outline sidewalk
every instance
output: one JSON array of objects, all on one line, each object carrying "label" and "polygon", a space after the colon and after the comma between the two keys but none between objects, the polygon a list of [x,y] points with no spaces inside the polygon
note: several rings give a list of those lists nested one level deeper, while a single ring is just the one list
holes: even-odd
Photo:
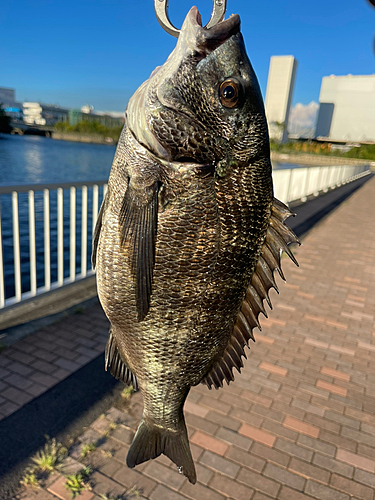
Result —
[{"label": "sidewalk", "polygon": [[[81,443],[98,442],[97,449],[81,459],[82,443],[72,447],[69,464],[77,469],[83,466],[75,461],[91,464],[94,470],[90,480],[93,489],[81,495],[82,500],[99,500],[101,494],[111,498],[128,493],[128,498],[136,498],[135,491],[141,492],[140,498],[154,500],[271,500],[312,500],[374,500],[375,485],[375,177],[308,234],[296,254],[300,264],[298,269],[285,257],[283,267],[288,283],[280,285],[280,296],[271,296],[274,306],[269,319],[261,321],[262,333],[255,332],[256,343],[252,345],[244,368],[233,383],[216,392],[200,385],[192,389],[185,408],[192,452],[197,470],[198,482],[193,487],[164,456],[131,470],[126,467],[125,458],[141,412],[141,395],[136,393],[131,400],[131,411],[112,409],[93,423],[80,439]],[[0,394],[5,400],[0,407],[3,415],[44,390],[99,353],[106,339],[107,323],[97,306],[90,311],[75,315],[18,343],[0,355],[2,386]],[[32,492],[29,488],[19,496],[23,499],[51,500],[71,498],[65,488],[63,476],[54,473],[43,489]]]}]

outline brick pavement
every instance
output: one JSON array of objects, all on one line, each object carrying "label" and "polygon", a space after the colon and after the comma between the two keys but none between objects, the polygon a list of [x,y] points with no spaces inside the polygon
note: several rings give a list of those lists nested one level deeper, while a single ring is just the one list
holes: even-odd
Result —
[{"label": "brick pavement", "polygon": [[0,355],[0,420],[11,414],[67,377],[103,352],[108,334],[108,322],[99,304],[97,304],[79,313],[74,314],[52,325],[46,327],[34,334],[24,338],[5,350]]},{"label": "brick pavement", "polygon": [[[318,226],[309,233],[296,253],[301,267],[297,268],[285,258],[283,268],[289,282],[280,285],[280,296],[273,295],[274,311],[262,321],[263,333],[255,333],[257,343],[253,344],[244,368],[233,383],[218,391],[210,391],[202,385],[193,388],[186,404],[185,411],[192,451],[197,470],[198,482],[193,487],[164,455],[130,471],[125,465],[125,457],[140,415],[142,406],[140,393],[133,396],[130,412],[113,408],[104,416],[96,420],[71,450],[71,459],[92,464],[94,471],[91,478],[93,490],[85,493],[85,500],[99,500],[101,494],[122,495],[134,486],[143,492],[139,498],[154,500],[268,500],[272,499],[287,500],[373,500],[375,490],[375,179],[374,177]],[[19,497],[46,500],[57,498],[70,498],[62,486],[63,477],[55,474],[49,481],[46,488],[35,493],[28,490]],[[80,458],[81,443],[98,441],[98,448],[84,459]]]}]

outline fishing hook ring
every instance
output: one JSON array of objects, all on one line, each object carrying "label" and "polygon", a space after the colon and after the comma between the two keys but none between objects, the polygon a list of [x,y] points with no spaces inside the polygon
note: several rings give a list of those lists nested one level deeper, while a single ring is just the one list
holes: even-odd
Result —
[{"label": "fishing hook ring", "polygon": [[[155,13],[159,23],[166,32],[178,39],[180,32],[171,22],[168,15],[168,10],[169,0],[154,0]],[[225,15],[226,10],[227,0],[213,0],[213,8],[211,16],[209,21],[204,28],[207,29],[211,28],[223,20]]]}]

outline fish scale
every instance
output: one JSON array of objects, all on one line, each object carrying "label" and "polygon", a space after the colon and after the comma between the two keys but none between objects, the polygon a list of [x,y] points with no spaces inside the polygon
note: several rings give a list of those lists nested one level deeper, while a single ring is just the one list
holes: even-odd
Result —
[{"label": "fish scale", "polygon": [[202,28],[198,11],[192,7],[183,25],[175,50],[168,59],[138,90],[128,103],[125,125],[117,148],[108,183],[108,189],[99,214],[93,242],[93,264],[97,272],[98,294],[111,326],[105,357],[105,367],[116,377],[141,390],[144,403],[143,416],[127,456],[127,465],[132,467],[164,453],[193,484],[196,478],[183,412],[184,403],[191,387],[200,383],[217,388],[233,380],[233,369],[242,370],[245,345],[253,338],[252,330],[259,325],[258,318],[271,287],[277,287],[272,274],[280,269],[280,251],[285,250],[293,258],[287,245],[297,239],[284,223],[291,211],[273,198],[273,191],[267,127],[260,90],[243,44],[238,16],[233,16],[211,28]]}]

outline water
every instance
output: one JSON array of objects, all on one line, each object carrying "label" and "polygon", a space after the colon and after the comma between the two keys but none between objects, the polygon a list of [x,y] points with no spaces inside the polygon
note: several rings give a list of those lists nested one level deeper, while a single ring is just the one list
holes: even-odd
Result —
[{"label": "water", "polygon": [[[108,177],[115,150],[114,146],[57,141],[40,136],[13,136],[0,134],[0,186],[88,181],[105,181]],[[0,195],[5,287],[6,299],[15,295],[14,277],[12,210],[11,195]],[[28,207],[28,193],[19,193],[19,224],[20,232],[22,293],[30,290],[29,232]],[[44,286],[44,224],[43,193],[35,192],[35,212],[37,265],[37,287]],[[50,191],[51,282],[57,281],[57,191]],[[64,190],[63,222],[64,226],[64,278],[69,277],[69,255],[70,233],[69,190]],[[76,238],[76,273],[81,273],[81,190],[77,189]],[[90,268],[92,213],[92,189],[88,189],[88,245],[87,256],[88,268]],[[99,202],[101,202],[103,194],[101,188]]]},{"label": "water", "polygon": [[115,151],[115,146],[109,145],[79,143],[49,139],[42,136],[15,136],[0,134],[0,186],[37,183],[54,183],[99,180],[104,180],[108,178]]}]

